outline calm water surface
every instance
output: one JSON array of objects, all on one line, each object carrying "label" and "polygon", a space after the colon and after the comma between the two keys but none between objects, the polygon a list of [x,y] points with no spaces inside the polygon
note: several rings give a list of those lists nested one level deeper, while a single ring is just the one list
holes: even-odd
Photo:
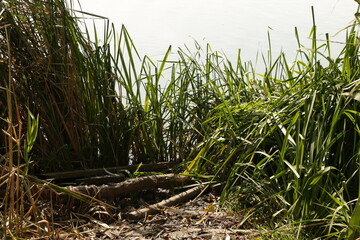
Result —
[{"label": "calm water surface", "polygon": [[[325,33],[329,33],[332,40],[343,41],[344,33],[334,36],[339,31],[348,25],[354,18],[354,14],[357,9],[357,3],[353,0],[221,0],[97,0],[81,0],[82,10],[108,17],[119,29],[123,23],[130,33],[141,55],[148,55],[153,59],[159,60],[165,53],[169,45],[172,45],[175,53],[176,47],[193,46],[195,40],[204,45],[209,42],[213,49],[221,51],[227,55],[232,60],[236,58],[237,50],[241,48],[243,60],[254,60],[257,52],[264,52],[268,49],[267,33],[270,33],[273,52],[279,52],[282,48],[288,57],[294,57],[297,47],[294,31],[294,26],[298,28],[303,43],[310,47],[308,36],[312,25],[311,6],[314,6],[319,39],[325,39]],[[333,43],[334,49],[339,50],[343,45]],[[101,29],[103,22],[95,21]]]}]

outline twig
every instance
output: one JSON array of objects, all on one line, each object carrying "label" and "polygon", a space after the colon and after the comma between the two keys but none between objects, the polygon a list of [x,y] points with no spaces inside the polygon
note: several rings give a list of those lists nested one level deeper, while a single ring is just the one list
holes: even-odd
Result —
[{"label": "twig", "polygon": [[141,209],[130,212],[126,214],[125,213],[125,217],[136,220],[139,219],[143,218],[150,214],[154,214],[158,212],[167,207],[173,206],[181,202],[183,202],[196,196],[201,193],[201,192],[205,187],[204,185],[200,185],[186,191],[169,198],[160,202]]}]

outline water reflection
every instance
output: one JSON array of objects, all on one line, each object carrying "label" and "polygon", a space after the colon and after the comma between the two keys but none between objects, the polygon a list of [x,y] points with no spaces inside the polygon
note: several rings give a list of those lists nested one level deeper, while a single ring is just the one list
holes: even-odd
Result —
[{"label": "water reflection", "polygon": [[[290,57],[294,56],[297,46],[294,34],[294,27],[297,26],[304,43],[312,25],[311,8],[312,4],[315,9],[319,38],[325,39],[324,33],[329,32],[332,36],[353,20],[357,5],[356,1],[346,0],[229,0],[224,1],[214,0],[104,0],[82,0],[82,10],[106,16],[120,28],[121,24],[125,24],[141,54],[146,54],[154,58],[160,59],[171,44],[175,49],[185,44],[192,46],[195,39],[203,45],[210,43],[213,49],[224,51],[230,59],[235,59],[238,47],[242,49],[243,59],[254,60],[256,53],[267,49],[267,33],[269,30],[272,40],[272,46],[275,52],[283,48]],[[343,40],[342,36],[331,38],[335,40]]]}]

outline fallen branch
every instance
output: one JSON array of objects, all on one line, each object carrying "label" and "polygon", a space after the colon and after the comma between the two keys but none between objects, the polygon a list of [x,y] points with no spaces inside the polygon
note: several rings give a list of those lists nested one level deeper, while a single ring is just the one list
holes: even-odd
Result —
[{"label": "fallen branch", "polygon": [[161,171],[168,170],[173,167],[179,163],[173,162],[158,162],[160,163],[147,164],[137,165],[123,166],[119,167],[103,168],[93,169],[89,169],[70,171],[50,173],[44,173],[39,176],[42,178],[48,178],[58,180],[73,179],[84,178],[88,177],[105,175],[109,172],[118,173],[126,170],[130,172],[138,171],[147,172]]},{"label": "fallen branch", "polygon": [[176,186],[183,186],[192,182],[191,178],[187,176],[174,174],[165,174],[163,175],[154,175],[125,180],[124,182],[117,183],[110,185],[97,186],[93,185],[85,186],[71,186],[67,187],[69,190],[85,194],[100,199],[112,199],[118,197],[127,193],[133,192],[141,190],[146,190],[159,188],[163,188],[170,189]]},{"label": "fallen branch", "polygon": [[90,185],[88,184],[100,185],[112,183],[116,183],[121,182],[125,180],[125,175],[120,173],[119,173],[115,175],[95,176],[97,177],[81,178],[77,179],[74,181],[78,184],[83,184]]},{"label": "fallen branch", "polygon": [[173,206],[192,198],[193,198],[201,193],[201,192],[205,187],[204,185],[200,185],[186,191],[169,198],[160,202],[141,209],[130,212],[124,215],[126,217],[130,219],[137,220],[143,218],[144,218],[148,215],[151,215],[156,213],[167,207]]},{"label": "fallen branch", "polygon": [[[170,189],[179,186],[187,185],[193,183],[193,180],[189,177],[184,175],[170,174],[165,174],[163,175],[157,175],[141,177],[110,185],[97,186],[93,185],[87,186],[78,186],[60,187],[54,184],[38,179],[35,177],[31,177],[31,181],[35,183],[32,187],[31,192],[34,198],[53,201],[57,204],[64,204],[68,208],[72,208],[84,202],[91,204],[94,201],[102,204],[108,207],[113,207],[101,201],[102,199],[113,199],[128,193],[143,190],[162,188]],[[200,193],[204,186],[198,186],[152,206],[149,210],[142,210],[134,216],[138,218],[147,214],[156,212],[157,210],[167,206],[171,206],[178,203],[193,197]],[[5,192],[0,192],[0,199],[5,197]]]},{"label": "fallen branch", "polygon": [[[90,199],[94,198],[99,199],[113,199],[128,193],[143,190],[147,190],[161,188],[171,189],[177,186],[182,186],[193,183],[192,179],[188,176],[173,174],[165,174],[163,175],[156,175],[148,176],[125,180],[125,181],[111,185],[106,185],[98,186],[94,185],[59,187],[56,185],[39,180],[36,181],[37,185],[33,186],[32,191],[42,195],[42,199],[52,199],[60,203],[66,203],[73,202],[74,197],[77,193]],[[4,191],[0,191],[0,199],[4,197],[6,192]],[[73,197],[69,191],[74,192]],[[45,188],[41,185],[48,185]],[[36,178],[32,177],[35,182]]]}]

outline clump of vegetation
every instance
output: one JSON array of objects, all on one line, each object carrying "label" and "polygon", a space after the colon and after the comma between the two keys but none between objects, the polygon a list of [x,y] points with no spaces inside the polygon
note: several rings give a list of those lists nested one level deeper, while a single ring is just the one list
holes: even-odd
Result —
[{"label": "clump of vegetation", "polygon": [[[168,61],[170,47],[159,66],[147,57],[141,59],[125,27],[117,34],[115,28],[107,23],[102,42],[96,35],[93,43],[86,28],[80,28],[81,21],[63,0],[9,0],[3,3],[0,18],[0,118],[0,128],[4,129],[0,145],[1,165],[11,176],[14,166],[17,171],[18,180],[7,181],[10,190],[26,183],[19,178],[26,175],[28,166],[32,175],[40,172],[124,165],[143,162],[180,161],[185,174],[200,174],[212,176],[213,180],[222,184],[221,203],[235,211],[247,210],[248,219],[256,215],[258,220],[251,224],[261,226],[266,221],[266,228],[275,229],[284,227],[298,238],[305,237],[344,238],[348,235],[354,239],[358,234],[357,210],[351,218],[359,191],[358,167],[360,149],[359,132],[359,88],[360,68],[357,23],[349,27],[343,51],[337,56],[332,56],[330,39],[318,46],[315,21],[311,32],[312,46],[307,50],[298,42],[299,49],[297,58],[290,63],[283,52],[275,59],[269,48],[269,56],[264,57],[265,73],[257,74],[251,64],[241,60],[240,53],[234,64],[208,46],[204,52],[199,45],[197,52],[178,50],[178,61]],[[14,203],[13,194],[9,201]],[[14,162],[13,151],[17,154]]]}]

